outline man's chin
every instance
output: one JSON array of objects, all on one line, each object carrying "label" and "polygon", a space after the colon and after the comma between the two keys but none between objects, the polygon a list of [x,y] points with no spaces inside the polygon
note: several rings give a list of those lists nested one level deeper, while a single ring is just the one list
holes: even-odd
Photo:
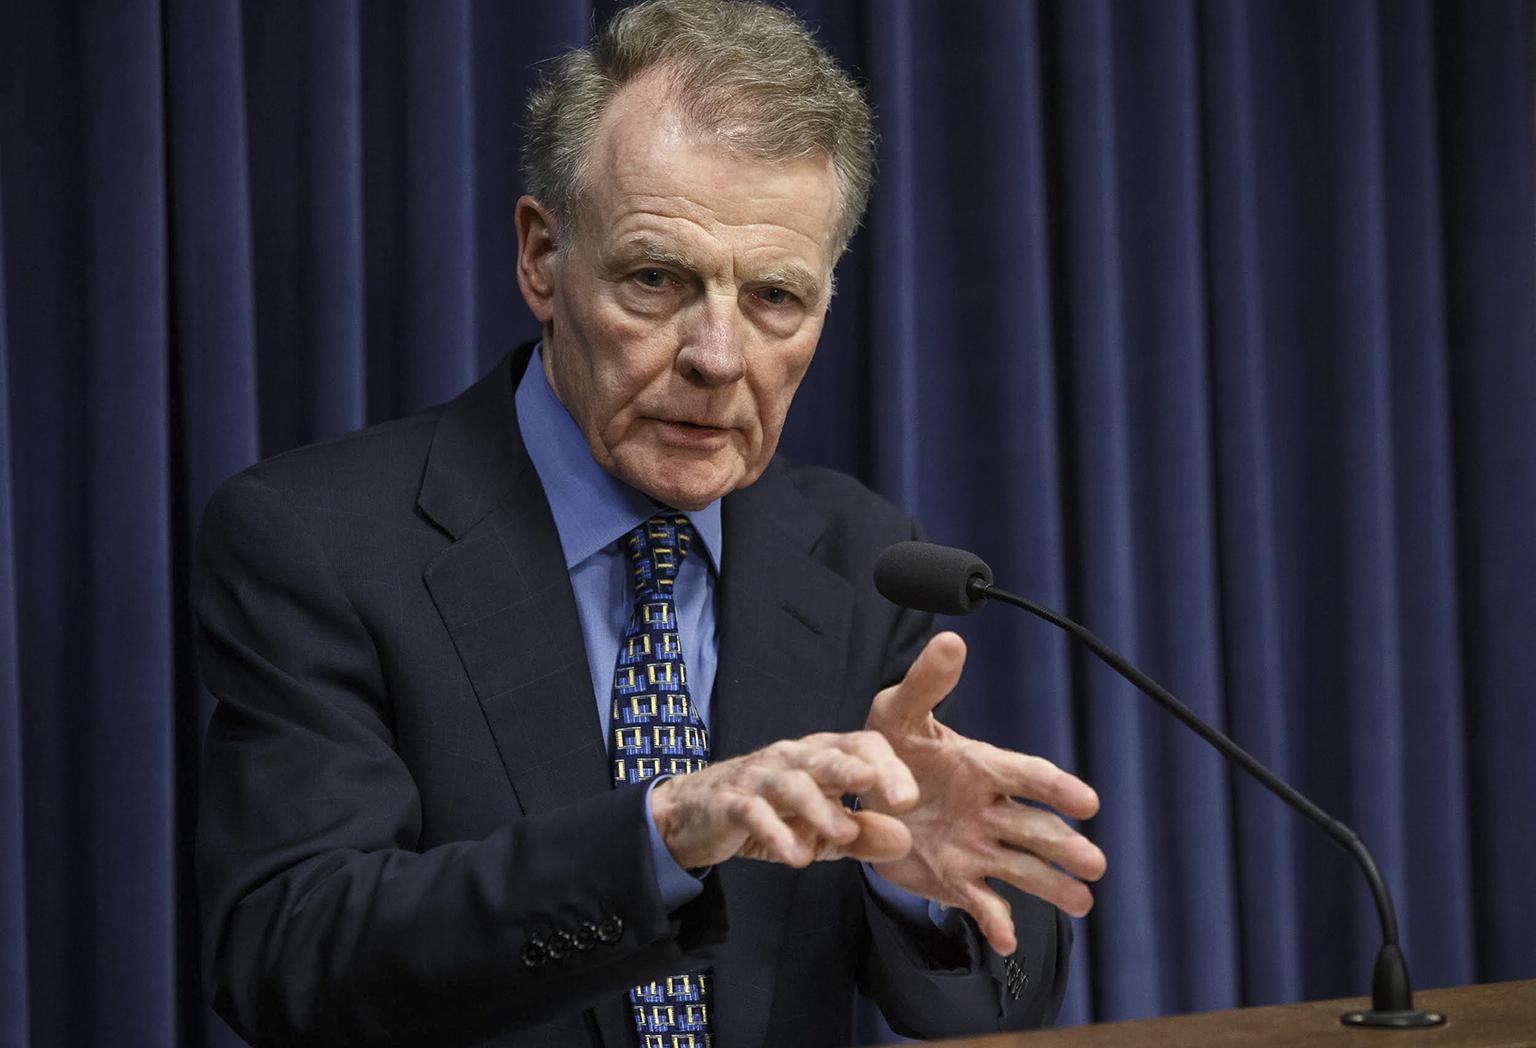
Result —
[{"label": "man's chin", "polygon": [[682,471],[679,475],[666,471],[631,478],[620,473],[620,478],[641,491],[656,502],[679,510],[692,511],[698,510],[742,487],[748,486],[758,475],[737,469],[728,471]]},{"label": "man's chin", "polygon": [[722,487],[711,487],[657,485],[640,489],[656,502],[672,508],[687,511],[698,511],[735,490],[735,485],[726,485]]}]

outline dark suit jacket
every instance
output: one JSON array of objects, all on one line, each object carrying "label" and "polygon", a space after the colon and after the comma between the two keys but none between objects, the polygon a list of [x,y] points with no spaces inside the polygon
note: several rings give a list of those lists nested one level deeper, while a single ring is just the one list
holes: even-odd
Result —
[{"label": "dark suit jacket", "polygon": [[[219,703],[208,733],[197,854],[204,920],[205,976],[215,1007],[256,1042],[589,1045],[624,1048],[636,1039],[621,993],[641,979],[713,964],[713,1024],[721,1048],[847,1043],[855,982],[876,998],[896,1027],[935,1034],[1037,1025],[1054,1018],[1063,990],[1067,927],[1052,907],[1014,896],[1027,992],[999,1009],[996,958],[961,972],[977,942],[913,936],[869,898],[855,862],[820,863],[803,870],[737,859],[714,870],[701,897],[670,914],[657,898],[641,790],[613,790],[572,591],[551,515],[515,423],[513,390],[529,355],[525,348],[447,406],[266,461],[227,482],[208,505],[195,559],[194,596],[203,677]],[[886,604],[869,583],[874,555],[915,530],[901,513],[841,474],[775,462],[757,484],[724,500],[725,566],[719,585],[721,637],[711,740],[717,761],[790,736],[861,728],[872,694],[900,676],[932,628],[929,619]],[[568,933],[566,956],[529,966],[525,945]]]}]

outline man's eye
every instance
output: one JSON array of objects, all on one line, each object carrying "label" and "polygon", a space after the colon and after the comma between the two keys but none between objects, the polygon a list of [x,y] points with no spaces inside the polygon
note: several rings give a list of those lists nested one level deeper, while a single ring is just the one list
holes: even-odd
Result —
[{"label": "man's eye", "polygon": [[666,272],[657,268],[648,268],[638,271],[634,278],[645,287],[656,289],[666,286],[668,276]]},{"label": "man's eye", "polygon": [[775,306],[789,304],[793,299],[793,295],[785,289],[780,287],[767,287],[760,292],[761,297],[770,304]]}]

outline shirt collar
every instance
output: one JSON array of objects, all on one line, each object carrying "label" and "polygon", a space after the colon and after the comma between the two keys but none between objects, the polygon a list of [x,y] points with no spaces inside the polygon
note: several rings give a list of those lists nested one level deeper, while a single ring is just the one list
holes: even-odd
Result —
[{"label": "shirt collar", "polygon": [[[594,459],[581,429],[552,391],[545,376],[540,345],[536,346],[514,396],[520,432],[552,511],[568,571],[609,546],[659,511],[659,507],[646,495],[609,474]],[[717,499],[700,510],[686,512],[718,576],[723,551],[720,503]]]}]

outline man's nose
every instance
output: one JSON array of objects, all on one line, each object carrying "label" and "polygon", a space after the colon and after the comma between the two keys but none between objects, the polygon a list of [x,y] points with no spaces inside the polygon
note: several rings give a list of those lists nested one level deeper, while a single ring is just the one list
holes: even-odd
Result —
[{"label": "man's nose", "polygon": [[746,322],[733,296],[707,294],[687,333],[677,361],[678,367],[689,380],[708,386],[727,385],[742,378],[745,372],[742,323]]}]

